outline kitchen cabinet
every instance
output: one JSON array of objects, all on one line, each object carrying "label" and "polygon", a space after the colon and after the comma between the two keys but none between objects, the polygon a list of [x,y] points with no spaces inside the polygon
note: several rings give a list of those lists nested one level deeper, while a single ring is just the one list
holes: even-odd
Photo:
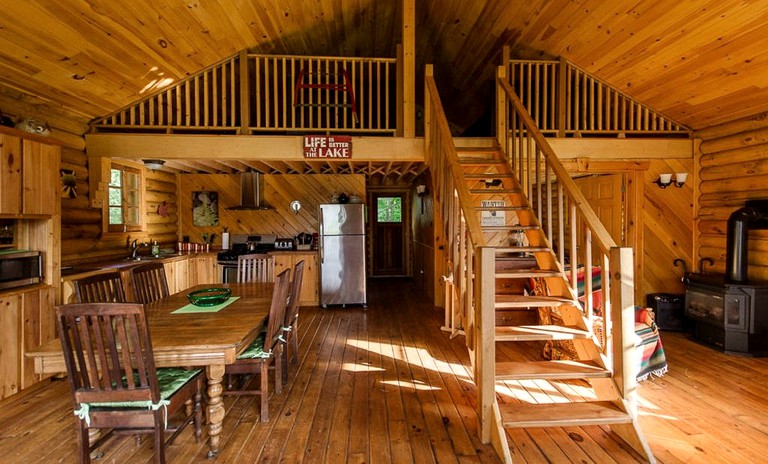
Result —
[{"label": "kitchen cabinet", "polygon": [[221,273],[219,270],[217,263],[217,255],[213,253],[206,253],[197,256],[195,259],[196,263],[196,284],[214,284],[221,283]]},{"label": "kitchen cabinet", "polygon": [[33,215],[57,215],[59,201],[58,196],[60,153],[60,146],[25,137],[22,132],[3,128],[0,134],[0,203],[0,214],[16,216]]},{"label": "kitchen cabinet", "polygon": [[287,251],[270,253],[274,258],[275,275],[277,275],[285,269],[289,268],[292,269],[295,264],[302,260],[305,262],[304,267],[300,300],[301,305],[319,305],[319,288],[317,252],[313,251],[301,252],[303,251]]},{"label": "kitchen cabinet", "polygon": [[40,381],[40,376],[34,372],[34,360],[25,358],[25,353],[56,337],[54,303],[55,289],[46,285],[38,285],[23,290],[0,293],[0,353],[0,397],[5,398]]}]

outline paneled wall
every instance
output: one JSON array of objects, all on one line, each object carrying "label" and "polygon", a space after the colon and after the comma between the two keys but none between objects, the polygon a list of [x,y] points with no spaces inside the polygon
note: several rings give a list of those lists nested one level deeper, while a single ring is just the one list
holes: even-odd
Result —
[{"label": "paneled wall", "polygon": [[[701,182],[698,200],[697,232],[698,236],[697,256],[715,260],[714,271],[725,272],[727,219],[732,212],[743,206],[747,200],[768,199],[768,113],[761,113],[750,117],[698,131],[695,136],[701,138],[699,165]],[[768,282],[768,230],[754,230],[749,233],[749,279]]]},{"label": "paneled wall", "polygon": [[[221,245],[221,234],[225,225],[232,234],[275,234],[279,237],[292,237],[301,232],[317,233],[318,206],[323,203],[330,203],[334,194],[345,193],[349,196],[356,195],[362,199],[366,199],[366,183],[365,176],[360,174],[338,175],[262,175],[263,195],[263,203],[273,209],[257,211],[249,210],[240,211],[227,209],[240,203],[240,175],[216,174],[182,174],[179,181],[180,235],[189,236],[191,242],[201,242],[203,233],[216,234],[213,242],[215,247]],[[203,191],[216,192],[218,199],[218,226],[202,227],[194,225],[192,215],[192,201],[193,193]],[[297,215],[290,208],[290,203],[297,199],[303,206]]]},{"label": "paneled wall", "polygon": [[[411,196],[412,202],[413,256],[413,275],[414,281],[428,298],[437,306],[443,306],[443,294],[436,295],[434,284],[435,280],[434,215],[434,206],[430,175],[422,175],[413,182],[414,189]],[[426,192],[420,195],[415,190],[415,185],[426,185]]]},{"label": "paneled wall", "polygon": [[[683,267],[674,267],[673,261],[677,258],[683,259],[690,269],[694,264],[693,243],[693,222],[694,212],[693,203],[695,179],[693,165],[693,160],[675,159],[651,160],[650,169],[644,172],[643,186],[644,196],[642,208],[643,231],[641,240],[643,273],[642,278],[635,277],[636,286],[640,287],[642,296],[649,293],[684,293],[682,282]],[[675,173],[688,172],[690,177],[682,188],[671,186],[661,190],[655,183],[661,173]],[[644,305],[646,301],[636,301],[637,304]]]}]

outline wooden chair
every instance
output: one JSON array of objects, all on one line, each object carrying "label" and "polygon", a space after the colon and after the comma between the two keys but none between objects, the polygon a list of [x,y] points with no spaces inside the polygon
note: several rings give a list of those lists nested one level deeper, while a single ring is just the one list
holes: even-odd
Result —
[{"label": "wooden chair", "polygon": [[247,254],[238,256],[237,278],[237,282],[274,282],[274,258],[265,254]]},{"label": "wooden chair", "polygon": [[[201,437],[201,403],[203,384],[202,370],[187,370],[179,368],[156,369],[148,327],[144,313],[143,305],[131,303],[87,303],[56,306],[57,320],[75,413],[78,417],[79,458],[81,463],[90,463],[90,452],[104,442],[113,432],[154,433],[155,462],[165,463],[165,446],[170,444],[184,426],[193,421],[197,442]],[[182,410],[182,406],[186,408],[183,420],[177,428],[167,428],[167,419]],[[89,429],[112,429],[107,433],[101,435],[93,444],[89,444]],[[165,431],[172,432],[169,438],[165,439]]]},{"label": "wooden chair", "polygon": [[169,296],[169,289],[166,277],[164,265],[159,262],[152,262],[131,269],[133,289],[134,301],[139,303],[146,304],[165,297]]},{"label": "wooden chair", "polygon": [[110,272],[82,278],[74,281],[75,291],[75,301],[78,303],[106,303],[110,302],[115,303],[119,303],[126,302],[125,293],[120,273],[116,272]]},{"label": "wooden chair", "polygon": [[288,382],[288,373],[289,357],[291,363],[298,364],[298,344],[297,323],[299,312],[301,291],[303,276],[304,260],[300,260],[294,267],[288,306],[285,315],[285,320],[283,328],[286,348],[283,354],[283,360],[284,364],[283,371],[283,378],[284,382]]},{"label": "wooden chair", "polygon": [[262,422],[267,422],[269,418],[268,409],[269,391],[268,384],[268,374],[270,365],[274,365],[275,375],[275,391],[279,394],[282,390],[281,358],[282,348],[282,331],[289,289],[289,268],[277,275],[274,288],[266,331],[261,333],[251,345],[239,355],[235,362],[225,366],[225,373],[229,375],[246,374],[260,375],[260,389],[226,389],[223,394],[236,395],[260,395],[261,405],[260,415]]}]

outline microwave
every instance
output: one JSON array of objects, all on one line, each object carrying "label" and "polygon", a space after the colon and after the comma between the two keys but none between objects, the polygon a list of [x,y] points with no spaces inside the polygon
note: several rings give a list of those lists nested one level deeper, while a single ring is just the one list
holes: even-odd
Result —
[{"label": "microwave", "polygon": [[9,250],[4,251],[0,251],[0,290],[9,289],[42,282],[43,277],[42,270],[42,257],[40,251]]}]

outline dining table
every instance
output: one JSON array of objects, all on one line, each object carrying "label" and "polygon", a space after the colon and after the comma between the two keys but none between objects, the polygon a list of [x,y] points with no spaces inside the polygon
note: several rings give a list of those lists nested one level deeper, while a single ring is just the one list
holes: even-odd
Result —
[{"label": "dining table", "polygon": [[[274,287],[274,283],[229,283],[199,285],[144,305],[155,359],[156,367],[198,367],[206,370],[208,400],[206,410],[209,446],[208,457],[213,458],[218,454],[220,438],[225,411],[222,401],[222,383],[226,365],[234,362],[238,354],[250,345],[262,330],[263,325],[268,316]],[[55,339],[29,351],[25,355],[34,359],[35,372],[44,375],[67,373],[60,340]],[[222,305],[214,306],[196,306],[189,303],[188,294],[210,288],[230,288],[232,298]]]}]

